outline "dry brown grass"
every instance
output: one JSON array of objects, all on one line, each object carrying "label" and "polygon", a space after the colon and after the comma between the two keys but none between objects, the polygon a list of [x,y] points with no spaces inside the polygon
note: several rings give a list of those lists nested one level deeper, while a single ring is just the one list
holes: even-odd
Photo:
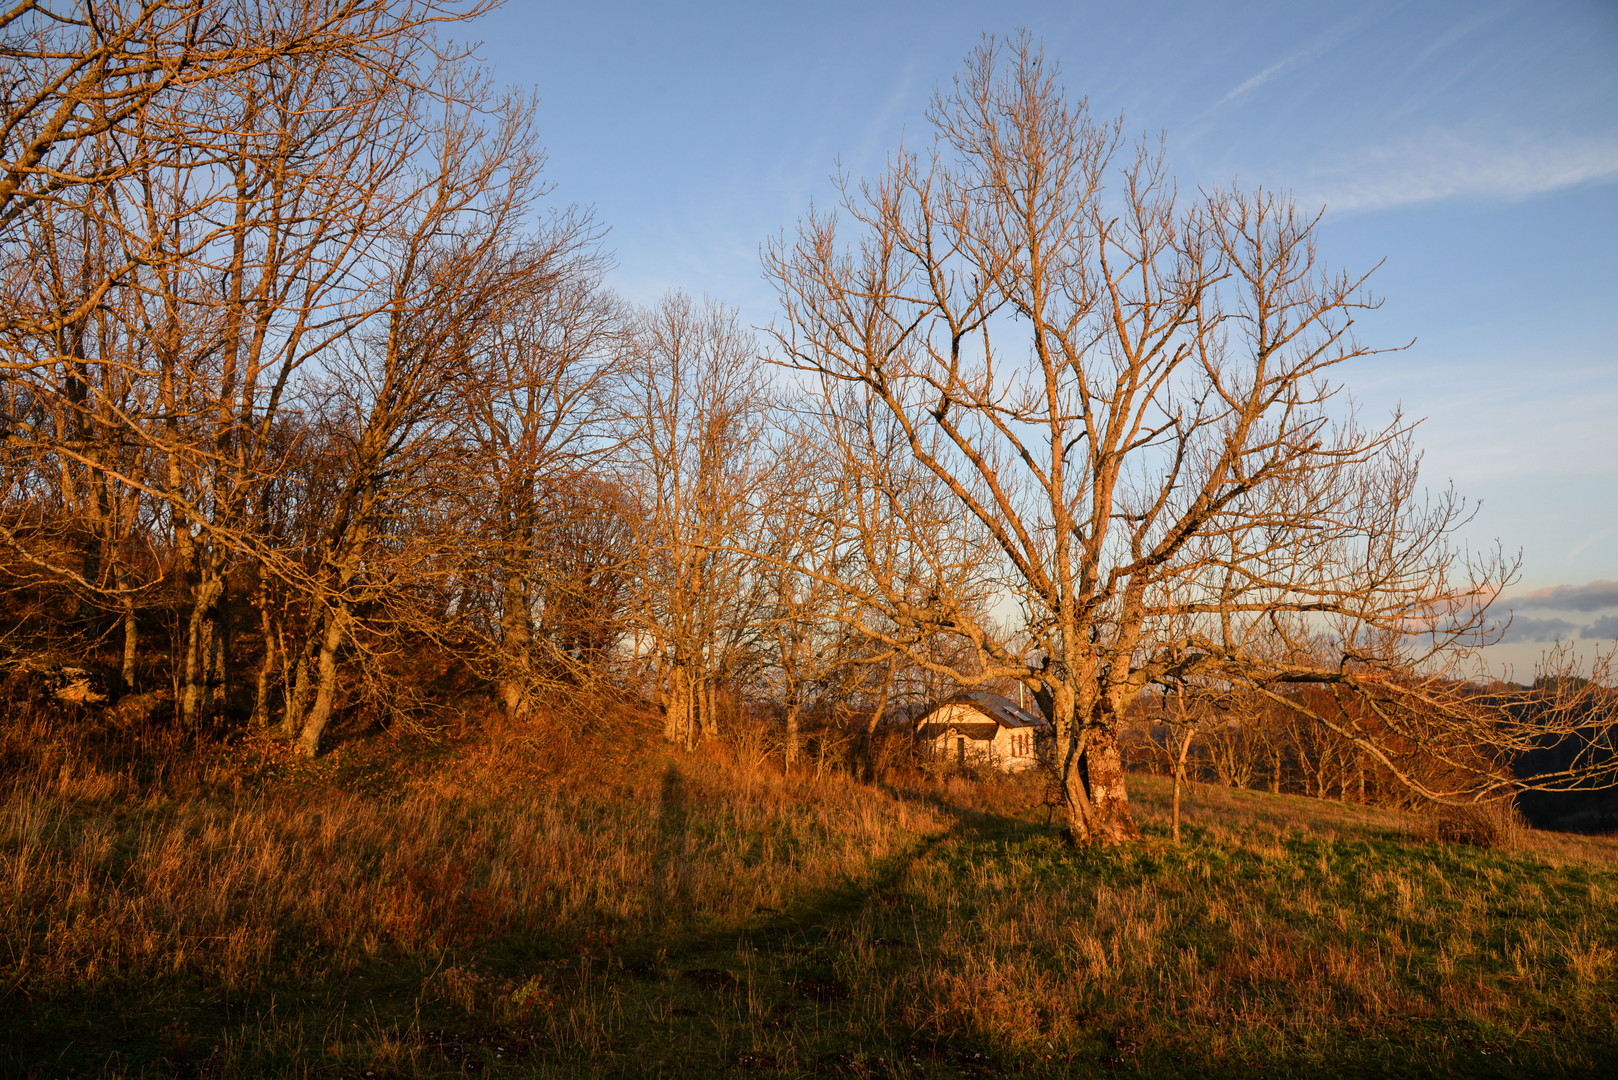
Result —
[{"label": "dry brown grass", "polygon": [[15,765],[0,810],[0,933],[8,947],[2,984],[7,998],[40,999],[185,975],[237,992],[259,986],[289,963],[309,973],[341,973],[387,952],[427,958],[519,935],[527,942],[617,941],[629,935],[673,934],[729,927],[859,877],[869,865],[939,828],[938,814],[832,775],[815,782],[710,759],[676,760],[632,733],[632,745],[557,754],[545,728],[500,733],[400,779],[389,760],[367,761],[355,746],[311,766],[272,739],[252,738],[190,758],[174,745],[175,760],[152,775],[106,762],[48,725],[11,733],[6,755]]},{"label": "dry brown grass", "polygon": [[[1273,795],[1266,792],[1199,783],[1187,785],[1183,810],[1187,821],[1229,831],[1253,830],[1261,833],[1311,835],[1326,839],[1399,840],[1410,842],[1468,843],[1467,838],[1449,839],[1435,821],[1448,817],[1448,808],[1416,812],[1294,795]],[[1498,842],[1472,845],[1511,851],[1554,866],[1583,865],[1594,867],[1618,867],[1618,835],[1591,835],[1535,830],[1506,807],[1491,810],[1490,817],[1502,821]],[[1167,821],[1170,813],[1171,782],[1166,778],[1138,776],[1131,778],[1131,799],[1145,821]]]},{"label": "dry brown grass", "polygon": [[[1103,1069],[1149,1075],[1360,1072],[1414,1075],[1598,1070],[1618,1053],[1618,840],[1522,832],[1510,851],[1436,842],[1430,820],[1399,812],[1198,785],[1187,800],[1186,844],[1168,842],[1169,782],[1138,776],[1132,790],[1148,840],[1127,851],[1077,851],[1063,843],[1037,778],[987,782],[952,776],[870,786],[813,766],[790,778],[745,738],[693,758],[663,752],[649,717],[622,714],[611,738],[567,738],[594,728],[556,719],[435,747],[357,740],[312,765],[259,738],[194,752],[161,733],[13,724],[0,738],[8,779],[0,804],[0,985],[12,1047],[0,1068],[67,1058],[100,1075],[337,1076],[454,1076],[479,1063],[536,1075],[1075,1075]],[[121,1015],[129,1045],[112,1042],[104,1016]]]}]

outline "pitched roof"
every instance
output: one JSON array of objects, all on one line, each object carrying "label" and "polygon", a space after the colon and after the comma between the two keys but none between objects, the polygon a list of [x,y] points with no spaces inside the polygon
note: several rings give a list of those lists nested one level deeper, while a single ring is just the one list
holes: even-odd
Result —
[{"label": "pitched roof", "polygon": [[[933,728],[939,723],[930,719],[938,708],[951,704],[967,706],[979,713],[999,727],[1015,729],[1038,728],[1049,728],[1050,724],[1043,716],[1036,712],[1020,708],[1008,699],[1000,695],[984,692],[965,692],[947,699],[918,719],[918,730],[923,724]],[[963,729],[968,726],[977,726],[957,723],[956,727]],[[992,737],[993,731],[988,734],[980,737]]]},{"label": "pitched roof", "polygon": [[916,730],[922,738],[936,738],[952,731],[961,736],[977,741],[992,741],[999,730],[999,725],[989,722],[958,722],[952,723],[923,721]]}]

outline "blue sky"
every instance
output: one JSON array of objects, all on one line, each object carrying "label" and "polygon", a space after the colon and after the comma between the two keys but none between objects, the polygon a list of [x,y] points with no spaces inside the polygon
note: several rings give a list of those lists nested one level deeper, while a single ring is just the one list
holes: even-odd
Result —
[{"label": "blue sky", "polygon": [[[975,3],[927,2],[683,4],[509,2],[470,29],[498,80],[535,88],[555,200],[594,205],[618,261],[612,287],[643,303],[674,287],[733,303],[752,324],[770,322],[774,297],[759,275],[759,245],[832,196],[830,177],[839,163],[853,175],[875,173],[902,138],[924,139],[923,111],[934,86],[949,79],[981,34],[1029,29],[1060,62],[1068,91],[1138,134],[1163,134],[1181,187],[1239,182],[1291,190],[1302,204],[1325,207],[1322,253],[1351,271],[1387,261],[1372,281],[1386,305],[1360,324],[1368,342],[1417,344],[1343,373],[1370,417],[1401,405],[1422,424],[1426,478],[1483,504],[1465,539],[1523,554],[1523,580],[1501,603],[1519,608],[1517,638],[1580,638],[1586,650],[1618,630],[1618,589],[1556,594],[1546,590],[1618,581],[1618,89],[1618,4],[1608,0],[1504,0],[1498,3]],[[1545,642],[1522,640],[1493,649],[1493,663],[1526,674]]]}]

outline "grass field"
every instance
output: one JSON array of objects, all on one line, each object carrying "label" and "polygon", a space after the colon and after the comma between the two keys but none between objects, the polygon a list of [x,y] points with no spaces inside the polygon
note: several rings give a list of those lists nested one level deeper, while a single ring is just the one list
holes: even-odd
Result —
[{"label": "grass field", "polygon": [[0,809],[0,1072],[26,1076],[376,1077],[539,1076],[1611,1075],[1618,1055],[1618,840],[1525,833],[1509,852],[1435,843],[1424,819],[1299,798],[1198,787],[1188,800],[1185,843],[1168,842],[1166,781],[1140,776],[1132,788],[1148,840],[1126,851],[1075,851],[1047,821],[1038,786],[915,778],[875,788],[833,773],[786,778],[756,755],[667,756],[647,733],[563,762],[522,733],[434,748],[358,742],[311,766],[255,739],[203,754],[148,745],[136,754],[19,727],[5,731],[0,760],[12,775]]}]

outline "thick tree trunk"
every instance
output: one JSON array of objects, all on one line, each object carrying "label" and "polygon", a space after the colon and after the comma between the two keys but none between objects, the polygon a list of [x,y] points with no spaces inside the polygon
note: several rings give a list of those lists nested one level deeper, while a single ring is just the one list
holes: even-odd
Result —
[{"label": "thick tree trunk", "polygon": [[328,614],[326,627],[321,641],[317,664],[318,680],[315,700],[303,725],[299,740],[299,749],[307,757],[314,757],[318,754],[321,736],[330,719],[334,705],[337,663],[336,657],[346,629],[347,617],[346,606],[340,603]]},{"label": "thick tree trunk", "polygon": [[531,683],[529,674],[531,662],[532,631],[526,577],[520,573],[510,573],[504,585],[502,641],[503,660],[499,691],[508,720],[519,721],[526,719],[531,709]]},{"label": "thick tree trunk", "polygon": [[701,725],[701,734],[704,739],[717,739],[719,735],[719,727],[717,721],[717,688],[714,680],[704,677],[699,683],[699,713]]},{"label": "thick tree trunk", "polygon": [[1109,727],[1095,726],[1089,733],[1081,765],[1088,794],[1087,811],[1090,841],[1103,844],[1115,844],[1138,840],[1140,835],[1129,808],[1125,774],[1115,732]]},{"label": "thick tree trunk", "polygon": [[696,724],[693,715],[696,704],[693,683],[689,670],[685,665],[677,663],[669,670],[664,697],[665,721],[663,734],[666,740],[689,750],[694,746]]},{"label": "thick tree trunk", "polygon": [[310,650],[307,644],[296,663],[282,721],[282,734],[289,738],[297,735],[301,727],[308,700],[309,686]]},{"label": "thick tree trunk", "polygon": [[205,556],[188,576],[191,581],[191,610],[188,618],[182,669],[180,712],[182,723],[188,730],[197,730],[205,719],[222,711],[225,706],[228,623],[226,616],[226,581],[222,568]]},{"label": "thick tree trunk", "polygon": [[799,755],[800,743],[800,718],[801,706],[795,701],[788,706],[786,718],[786,734],[785,763],[789,768],[795,764]]},{"label": "thick tree trunk", "polygon": [[1060,772],[1071,841],[1077,845],[1110,845],[1138,840],[1140,834],[1129,809],[1125,774],[1113,727],[1094,719],[1097,709],[1084,707],[1072,687],[1059,682],[1036,693],[1036,699],[1056,729]]}]

